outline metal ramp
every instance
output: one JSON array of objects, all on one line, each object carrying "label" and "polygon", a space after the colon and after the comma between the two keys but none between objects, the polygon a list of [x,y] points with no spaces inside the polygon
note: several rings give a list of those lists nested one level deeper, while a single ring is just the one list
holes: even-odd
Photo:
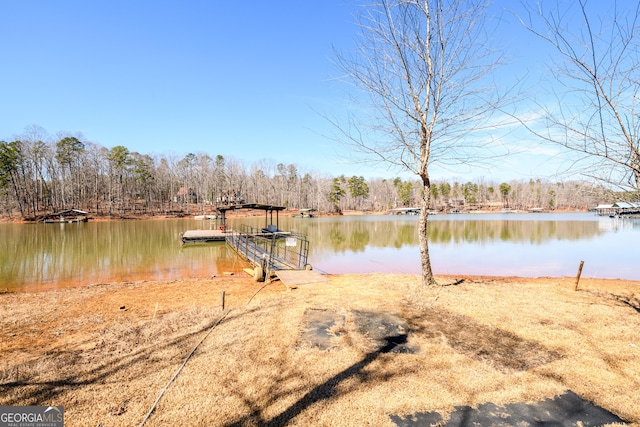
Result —
[{"label": "metal ramp", "polygon": [[307,262],[309,246],[306,236],[296,233],[282,232],[278,230],[271,230],[267,228],[259,229],[242,224],[239,229],[227,234],[226,239],[227,244],[239,255],[251,264],[254,270],[254,279],[260,281],[270,277],[272,273],[279,271],[309,269]]}]

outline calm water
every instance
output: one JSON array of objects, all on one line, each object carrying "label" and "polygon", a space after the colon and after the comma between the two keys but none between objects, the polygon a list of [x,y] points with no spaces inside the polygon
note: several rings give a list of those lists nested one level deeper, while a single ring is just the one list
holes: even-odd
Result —
[{"label": "calm water", "polygon": [[[0,224],[0,288],[21,291],[40,290],[94,283],[147,279],[175,279],[185,277],[208,277],[226,272],[240,273],[245,266],[224,243],[181,245],[179,235],[186,230],[217,227],[212,221],[167,220],[158,221],[101,222],[78,224]],[[615,219],[582,214],[527,214],[439,215],[430,217],[430,250],[434,271],[438,274],[462,274],[540,276],[574,276],[581,260],[585,261],[582,277],[601,277],[640,280],[637,250],[640,239],[640,221]],[[281,218],[279,228],[305,233],[311,242],[309,260],[316,270],[329,273],[420,272],[417,230],[418,216],[355,216],[318,218]],[[263,227],[265,218],[229,220],[231,227],[240,222]]]}]

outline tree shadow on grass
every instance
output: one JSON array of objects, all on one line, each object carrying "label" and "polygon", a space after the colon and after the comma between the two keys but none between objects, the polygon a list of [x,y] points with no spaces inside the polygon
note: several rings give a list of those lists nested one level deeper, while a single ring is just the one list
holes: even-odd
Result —
[{"label": "tree shadow on grass", "polygon": [[[367,374],[363,372],[365,368],[373,362],[382,354],[389,353],[393,353],[396,348],[407,343],[407,334],[388,336],[384,338],[384,345],[371,352],[367,353],[363,359],[355,363],[312,389],[289,407],[278,415],[269,420],[258,423],[262,426],[269,427],[283,426],[316,403],[338,397],[341,393],[338,388],[342,382],[354,377],[361,377],[363,381],[367,379]],[[245,416],[231,423],[225,425],[225,427],[239,427],[244,426],[256,421],[258,414],[254,412]]]},{"label": "tree shadow on grass", "polygon": [[541,343],[523,338],[507,330],[488,326],[477,322],[470,317],[454,313],[445,309],[431,306],[426,312],[418,316],[406,316],[413,329],[414,333],[430,340],[444,340],[446,344],[457,352],[490,365],[497,370],[505,372],[524,371],[549,363],[562,357],[559,353],[548,349]]}]

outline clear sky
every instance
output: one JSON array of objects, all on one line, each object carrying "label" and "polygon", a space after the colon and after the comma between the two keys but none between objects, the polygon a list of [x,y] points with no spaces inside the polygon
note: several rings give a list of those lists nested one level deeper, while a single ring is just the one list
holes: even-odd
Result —
[{"label": "clear sky", "polygon": [[[109,148],[120,144],[139,153],[183,156],[191,152],[232,157],[250,164],[265,158],[276,163],[295,163],[301,170],[332,175],[363,175],[367,178],[396,176],[383,167],[366,167],[347,163],[337,155],[344,152],[338,144],[325,136],[333,132],[322,114],[339,114],[344,107],[344,86],[334,81],[333,48],[349,49],[358,29],[353,23],[354,8],[347,0],[198,1],[141,1],[0,0],[0,139],[9,140],[31,125],[41,126],[54,136],[57,132],[82,133],[85,139]],[[516,23],[516,19],[502,8],[517,4],[516,0],[497,1],[495,11],[503,17],[495,35],[507,43],[506,52],[514,63],[500,71],[507,78],[527,73],[532,80],[546,59],[539,42]],[[557,151],[521,139],[513,142],[529,154],[502,160],[495,167],[466,175],[442,171],[433,178],[472,179],[479,175],[495,180],[524,179],[553,173],[549,156],[557,156]]]}]

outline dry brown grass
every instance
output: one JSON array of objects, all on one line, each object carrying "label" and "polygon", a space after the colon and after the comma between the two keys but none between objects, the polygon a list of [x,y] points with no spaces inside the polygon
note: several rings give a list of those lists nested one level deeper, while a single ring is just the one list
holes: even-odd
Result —
[{"label": "dry brown grass", "polygon": [[[214,327],[168,390],[145,425],[196,425],[237,426],[270,425],[392,426],[390,415],[432,411],[448,414],[457,406],[493,403],[536,402],[570,390],[636,425],[640,425],[640,338],[640,283],[582,280],[580,291],[574,293],[571,279],[467,278],[455,285],[421,290],[419,277],[408,275],[346,275],[331,277],[329,282],[304,286],[289,292],[277,281],[263,288],[248,305],[247,301],[263,285],[241,278],[99,285],[41,293],[0,295],[0,355],[0,405],[64,405],[66,426],[138,426],[156,398],[196,344]],[[379,313],[403,319],[408,327],[406,346],[415,353],[378,352],[379,346],[358,322],[363,313]],[[331,327],[331,348],[325,351],[307,343],[303,333],[305,312],[323,310],[344,322]],[[226,290],[226,316],[221,322],[220,291]]]}]

